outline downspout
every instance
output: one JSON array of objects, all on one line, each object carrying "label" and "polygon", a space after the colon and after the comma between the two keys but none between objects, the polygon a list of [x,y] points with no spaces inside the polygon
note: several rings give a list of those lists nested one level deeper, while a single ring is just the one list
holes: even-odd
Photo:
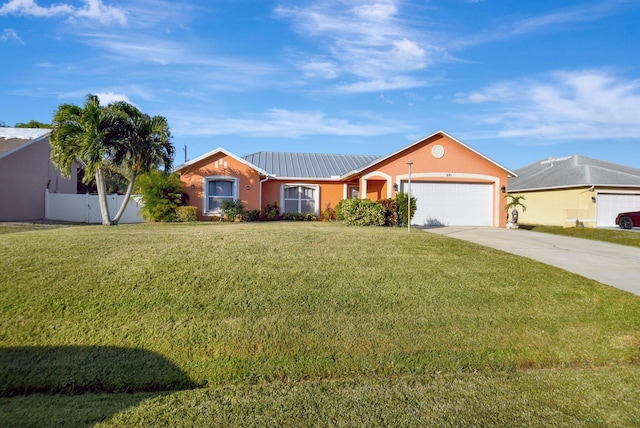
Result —
[{"label": "downspout", "polygon": [[269,180],[269,175],[267,174],[264,179],[259,181],[259,205],[261,212],[263,207],[262,204],[263,184]]}]

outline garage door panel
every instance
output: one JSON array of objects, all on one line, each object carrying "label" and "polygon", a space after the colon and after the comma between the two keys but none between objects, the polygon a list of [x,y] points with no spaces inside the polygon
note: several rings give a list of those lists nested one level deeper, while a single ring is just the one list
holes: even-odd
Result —
[{"label": "garage door panel", "polygon": [[640,211],[640,194],[607,194],[601,193],[597,195],[596,218],[596,223],[598,227],[615,227],[615,219],[618,213],[630,211]]},{"label": "garage door panel", "polygon": [[[417,209],[411,224],[420,226],[492,226],[493,210],[493,188],[492,184],[467,183],[417,182],[412,182],[411,193],[416,199]],[[406,191],[406,183],[403,183],[404,191]]]}]

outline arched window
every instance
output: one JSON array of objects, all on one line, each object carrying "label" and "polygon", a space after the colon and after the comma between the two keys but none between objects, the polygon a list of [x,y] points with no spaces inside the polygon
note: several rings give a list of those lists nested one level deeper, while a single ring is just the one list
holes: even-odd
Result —
[{"label": "arched window", "polygon": [[315,185],[295,184],[282,185],[281,197],[282,201],[281,206],[282,212],[302,213],[311,212],[318,215],[319,201],[319,186]]}]

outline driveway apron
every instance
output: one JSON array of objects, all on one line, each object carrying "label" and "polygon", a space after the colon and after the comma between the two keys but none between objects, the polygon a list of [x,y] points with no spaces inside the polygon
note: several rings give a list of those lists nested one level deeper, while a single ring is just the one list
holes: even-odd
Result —
[{"label": "driveway apron", "polygon": [[482,245],[536,260],[629,292],[640,295],[640,248],[631,247],[603,242],[549,234],[518,229],[510,229],[483,227],[442,227],[423,229],[428,232],[472,242]]}]

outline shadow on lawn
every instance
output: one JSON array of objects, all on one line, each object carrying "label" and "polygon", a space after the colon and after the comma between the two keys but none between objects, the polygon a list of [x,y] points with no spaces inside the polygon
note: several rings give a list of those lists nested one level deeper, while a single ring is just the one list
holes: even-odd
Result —
[{"label": "shadow on lawn", "polygon": [[[45,401],[54,396],[59,398],[77,396],[83,394],[113,394],[126,393],[129,398],[122,400],[114,399],[121,404],[112,407],[109,413],[114,414],[139,403],[130,399],[139,395],[140,401],[172,391],[192,389],[196,387],[193,381],[177,366],[162,356],[146,350],[114,347],[71,347],[24,347],[0,348],[0,397],[18,399],[36,394]],[[99,419],[105,419],[111,415],[107,414]],[[131,393],[148,393],[144,394],[131,395]]]}]

